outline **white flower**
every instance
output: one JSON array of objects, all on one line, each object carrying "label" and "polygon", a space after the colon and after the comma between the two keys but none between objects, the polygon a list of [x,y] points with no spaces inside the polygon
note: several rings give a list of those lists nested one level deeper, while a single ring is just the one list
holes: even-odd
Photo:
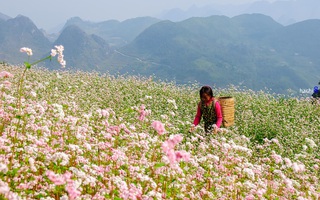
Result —
[{"label": "white flower", "polygon": [[55,163],[56,162],[60,161],[60,163],[62,166],[66,166],[69,162],[69,155],[62,152],[57,152],[52,155],[52,159]]},{"label": "white flower", "polygon": [[32,91],[30,92],[31,96],[36,97],[37,96],[36,92]]},{"label": "white flower", "polygon": [[28,56],[32,56],[33,54],[32,49],[26,47],[22,47],[21,49],[20,47],[20,52],[26,52]]},{"label": "white flower", "polygon": [[211,159],[215,162],[219,162],[219,157],[215,155],[210,154],[206,156]]},{"label": "white flower", "polygon": [[290,159],[288,158],[284,158],[284,160],[286,164],[287,167],[291,167],[292,165],[292,163]]},{"label": "white flower", "polygon": [[69,199],[67,195],[62,195],[64,196],[60,197],[60,200],[69,200]]},{"label": "white flower", "polygon": [[246,188],[251,189],[255,189],[258,187],[256,185],[251,182],[251,181],[248,180],[243,183],[243,184]]},{"label": "white flower", "polygon": [[311,139],[307,138],[306,138],[305,139],[308,145],[312,148],[317,147],[316,143]]},{"label": "white flower", "polygon": [[30,157],[29,159],[29,163],[30,165],[34,165],[35,161],[34,158]]},{"label": "white flower", "polygon": [[254,180],[255,176],[255,175],[252,169],[248,168],[244,168],[243,171],[251,180]]},{"label": "white flower", "polygon": [[6,165],[2,163],[0,163],[0,172],[5,173],[9,170],[8,169]]},{"label": "white flower", "polygon": [[292,185],[293,183],[291,179],[288,178],[287,177],[284,181],[287,187],[292,187]]},{"label": "white flower", "polygon": [[166,115],[161,115],[160,117],[163,119],[168,119],[168,116]]},{"label": "white flower", "polygon": [[305,170],[305,166],[303,164],[299,164],[295,162],[294,162],[292,166],[292,168],[294,171],[295,172],[303,172]]},{"label": "white flower", "polygon": [[55,111],[54,111],[56,115],[54,116],[57,117],[60,119],[63,119],[65,115],[64,111],[63,110],[63,106],[59,104],[52,104],[52,105],[55,109]]},{"label": "white flower", "polygon": [[176,106],[176,102],[173,98],[173,100],[167,99],[167,102],[173,104],[174,108],[174,109],[178,109],[177,104]]},{"label": "white flower", "polygon": [[64,52],[64,47],[61,45],[56,45],[55,48],[57,49],[53,49],[51,50],[51,54],[49,54],[53,57],[56,57],[54,56],[58,55],[58,58],[57,59],[63,69],[66,65],[66,61],[64,59],[63,50]]},{"label": "white flower", "polygon": [[51,56],[54,57],[57,55],[57,50],[53,49],[51,49]]},{"label": "white flower", "polygon": [[229,150],[227,149],[231,149],[231,145],[228,144],[228,143],[224,143],[222,144],[223,148]]},{"label": "white flower", "polygon": [[130,125],[129,128],[132,130],[136,130],[136,127],[134,125]]},{"label": "white flower", "polygon": [[63,77],[58,73],[56,73],[57,78],[60,79]]},{"label": "white flower", "polygon": [[91,145],[87,143],[85,143],[84,146],[86,149],[90,151],[91,149]]}]

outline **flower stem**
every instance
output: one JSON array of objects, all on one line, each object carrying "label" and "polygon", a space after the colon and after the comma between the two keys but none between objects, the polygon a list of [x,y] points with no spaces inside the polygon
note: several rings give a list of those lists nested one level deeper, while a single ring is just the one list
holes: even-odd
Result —
[{"label": "flower stem", "polygon": [[34,63],[25,62],[25,68],[22,75],[21,76],[18,83],[18,93],[17,106],[20,114],[21,110],[21,103],[22,91],[22,87],[25,75],[27,70],[31,68],[31,66],[35,65],[39,63],[48,59],[50,59],[51,61],[52,56],[50,55],[46,57],[37,61],[33,62]]}]

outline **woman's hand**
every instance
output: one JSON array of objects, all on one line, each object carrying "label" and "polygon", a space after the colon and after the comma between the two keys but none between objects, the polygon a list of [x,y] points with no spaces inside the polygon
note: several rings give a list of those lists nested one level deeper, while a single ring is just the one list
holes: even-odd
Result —
[{"label": "woman's hand", "polygon": [[213,126],[212,132],[215,134],[217,134],[219,129],[216,125],[215,123]]},{"label": "woman's hand", "polygon": [[195,130],[195,126],[193,124],[189,130],[189,132],[193,132]]},{"label": "woman's hand", "polygon": [[216,134],[218,133],[218,128],[216,127],[213,128],[213,133]]}]

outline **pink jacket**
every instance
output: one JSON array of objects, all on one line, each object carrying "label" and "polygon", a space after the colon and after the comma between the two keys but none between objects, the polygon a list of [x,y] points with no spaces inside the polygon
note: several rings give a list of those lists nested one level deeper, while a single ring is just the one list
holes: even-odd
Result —
[{"label": "pink jacket", "polygon": [[[217,118],[216,126],[219,128],[220,128],[222,121],[222,116],[221,107],[218,101],[217,101],[215,105],[215,109]],[[202,114],[201,111],[200,104],[198,104],[197,111],[193,124],[196,126],[200,123]],[[212,97],[206,104],[207,106],[211,104],[212,102],[213,100],[214,102],[214,97]]]}]

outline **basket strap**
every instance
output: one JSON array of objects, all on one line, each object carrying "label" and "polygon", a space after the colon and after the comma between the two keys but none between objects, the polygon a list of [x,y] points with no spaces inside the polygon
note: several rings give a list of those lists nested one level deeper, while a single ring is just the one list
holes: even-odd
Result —
[{"label": "basket strap", "polygon": [[[214,105],[214,109],[216,108],[215,105],[216,107],[216,102],[218,102],[218,100],[214,99],[213,103]],[[223,114],[224,113],[220,113],[222,114],[223,119],[222,120],[223,123],[227,123],[228,125],[228,122],[224,119]],[[220,103],[221,112],[222,112],[222,107]]]},{"label": "basket strap", "polygon": [[215,110],[216,106],[215,108],[216,105],[216,102],[219,100],[214,99],[213,104]]}]

